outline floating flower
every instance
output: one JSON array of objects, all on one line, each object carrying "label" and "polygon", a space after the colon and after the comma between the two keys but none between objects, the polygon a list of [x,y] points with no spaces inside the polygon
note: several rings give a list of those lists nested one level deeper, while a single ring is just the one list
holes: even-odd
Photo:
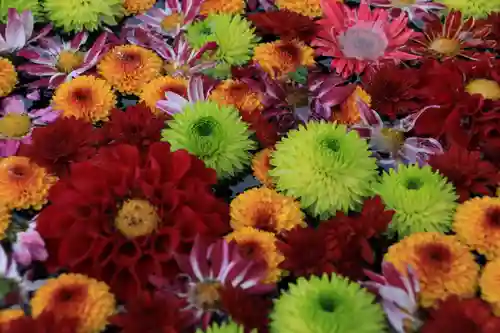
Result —
[{"label": "floating flower", "polygon": [[[385,330],[384,315],[380,306],[374,303],[375,297],[363,289],[358,284],[333,274],[329,276],[325,274],[321,277],[314,276],[308,279],[299,278],[296,283],[290,285],[288,291],[282,293],[280,297],[275,301],[274,310],[271,315],[271,331],[278,333],[297,333],[301,332],[338,333],[353,331],[361,333],[378,333]],[[361,318],[364,320],[352,320],[352,318]]]},{"label": "floating flower", "polygon": [[[241,326],[232,321],[219,325],[215,323],[210,326],[205,330],[199,329],[197,329],[195,333],[244,333],[244,327]],[[251,331],[253,332],[248,332],[251,333],[256,333],[256,331]]]},{"label": "floating flower", "polygon": [[489,260],[494,259],[500,256],[500,198],[486,196],[473,198],[458,206],[453,225],[453,229],[456,233],[458,238],[472,249],[487,257]]},{"label": "floating flower", "polygon": [[21,49],[26,45],[32,43],[48,34],[52,28],[51,24],[46,26],[36,34],[33,34],[34,20],[32,12],[28,10],[18,11],[13,8],[8,8],[8,18],[4,34],[0,34],[0,53],[11,53]]},{"label": "floating flower", "polygon": [[289,132],[287,137],[277,144],[271,159],[273,169],[269,172],[275,182],[277,189],[287,195],[299,199],[302,207],[314,215],[322,219],[332,216],[338,210],[346,211],[353,208],[361,202],[363,196],[368,196],[370,192],[370,183],[374,180],[376,172],[375,160],[371,158],[367,143],[354,132],[346,132],[346,126],[321,122],[311,122],[306,126]]},{"label": "floating flower", "polygon": [[109,288],[106,284],[79,274],[63,274],[58,277],[53,279],[49,279],[46,283],[37,290],[30,303],[32,315],[35,319],[45,311],[53,311],[60,318],[78,318],[80,321],[79,326],[76,332],[82,333],[91,332],[100,332],[105,328],[108,322],[108,317],[114,313],[116,304],[114,296],[109,292]]},{"label": "floating flower", "polygon": [[100,35],[88,51],[81,51],[88,38],[88,33],[84,32],[80,32],[70,41],[64,41],[59,36],[51,38],[46,37],[39,39],[38,44],[41,46],[29,46],[18,52],[18,55],[24,57],[33,63],[18,66],[18,69],[25,72],[30,75],[43,78],[29,84],[30,86],[55,88],[61,84],[88,71],[95,66],[102,56],[106,45],[107,37],[106,31]]},{"label": "floating flower", "polygon": [[11,210],[7,208],[7,206],[1,205],[0,206],[0,240],[2,240],[6,237],[6,233],[9,226],[11,222]]},{"label": "floating flower", "polygon": [[346,78],[353,74],[361,74],[368,66],[377,66],[385,62],[398,62],[402,60],[413,60],[419,57],[405,52],[403,48],[405,44],[414,33],[410,28],[406,27],[408,19],[403,12],[396,18],[390,21],[388,12],[383,9],[375,9],[371,10],[366,2],[362,2],[358,9],[352,9],[341,2],[331,2],[323,1],[322,5],[325,17],[318,22],[322,27],[312,45],[318,47],[316,52],[320,55],[334,57],[331,64],[332,69]]},{"label": "floating flower", "polygon": [[304,215],[300,209],[300,204],[293,199],[276,192],[274,190],[264,187],[247,190],[237,196],[232,200],[230,208],[231,218],[231,227],[235,230],[246,227],[253,227],[261,230],[279,233],[289,230],[297,226],[305,227]]},{"label": "floating flower", "polygon": [[11,209],[27,209],[32,208],[38,210],[47,202],[47,198],[48,192],[57,179],[47,173],[45,169],[30,161],[28,158],[19,156],[13,156],[0,159],[0,202]]},{"label": "floating flower", "polygon": [[400,238],[419,232],[430,231],[443,233],[450,230],[456,206],[456,195],[452,184],[448,183],[447,180],[427,166],[421,168],[415,165],[401,166],[396,172],[393,168],[388,173],[384,173],[379,183],[373,185],[374,190],[382,199],[385,205],[396,212],[389,227],[389,233]]},{"label": "floating flower", "polygon": [[263,110],[264,106],[261,101],[262,97],[260,92],[252,90],[245,82],[237,80],[228,79],[223,81],[210,91],[209,99],[216,102],[220,105],[231,105],[237,108],[245,119],[249,115],[255,112],[260,112]]},{"label": "floating flower", "polygon": [[154,79],[145,85],[143,87],[142,91],[139,96],[141,101],[145,103],[150,109],[150,110],[156,114],[158,114],[162,111],[156,107],[157,102],[161,100],[165,99],[165,93],[170,91],[182,96],[187,96],[187,82],[184,78],[166,76],[162,76]]},{"label": "floating flower", "polygon": [[9,15],[9,10],[13,9],[18,12],[25,11],[30,11],[33,15],[38,16],[41,14],[41,5],[38,0],[17,0],[14,2],[10,2],[4,1],[0,3],[0,23],[4,23],[8,21]]},{"label": "floating flower", "polygon": [[[95,159],[72,165],[70,174],[60,180],[51,191],[50,198],[51,204],[38,215],[37,229],[47,245],[49,258],[46,264],[50,270],[65,266],[72,272],[86,274],[107,283],[119,300],[130,301],[139,293],[149,289],[148,278],[152,275],[165,276],[179,272],[173,257],[174,251],[178,253],[191,246],[197,233],[217,238],[229,231],[229,210],[227,205],[214,197],[211,187],[216,181],[215,171],[206,168],[200,160],[183,150],[171,152],[168,144],[156,142],[149,146],[149,151],[141,153],[136,146],[118,145],[101,149]],[[87,249],[94,247],[110,249],[97,256]],[[83,180],[86,186],[79,186]]]},{"label": "floating flower", "polygon": [[202,1],[200,13],[201,15],[218,14],[243,14],[246,8],[246,0],[205,0]]},{"label": "floating flower", "polygon": [[470,0],[472,1],[464,0],[437,0],[441,3],[447,7],[461,12],[466,16],[472,16],[475,18],[481,18],[486,16],[492,12],[500,12],[500,3],[495,1],[479,0]]},{"label": "floating flower", "polygon": [[431,0],[413,0],[409,1],[401,0],[372,0],[370,3],[375,6],[389,9],[391,16],[397,17],[403,12],[407,13],[409,21],[420,21],[432,15],[436,15],[440,11],[446,8],[446,6],[440,3],[434,2]]},{"label": "floating flower", "polygon": [[54,110],[60,110],[63,117],[74,117],[78,119],[82,119],[89,122],[95,122],[107,120],[111,111],[115,107],[116,101],[116,97],[110,85],[104,80],[91,76],[83,75],[62,84],[56,89],[52,98],[52,106]]},{"label": "floating flower", "polygon": [[414,270],[420,282],[421,290],[419,300],[420,305],[427,308],[435,305],[439,300],[443,300],[452,295],[456,295],[463,298],[470,298],[475,295],[478,283],[479,267],[474,258],[466,246],[461,244],[455,236],[450,236],[432,232],[412,234],[395,244],[389,247],[384,259],[394,265],[399,272],[404,273],[409,264]]},{"label": "floating flower", "polygon": [[492,47],[496,42],[486,39],[489,32],[489,27],[476,26],[473,18],[464,20],[462,16],[462,12],[452,10],[447,15],[443,23],[438,19],[426,23],[423,34],[417,35],[412,39],[411,50],[416,54],[424,56],[433,56],[439,59],[453,58],[459,56],[474,60],[476,51],[473,49],[479,47]]},{"label": "floating flower", "polygon": [[6,98],[1,102],[2,108],[0,111],[1,118],[0,119],[0,157],[7,157],[16,154],[21,144],[31,142],[31,136],[33,129],[39,126],[47,124],[56,120],[59,114],[53,111],[50,107],[42,109],[28,111],[25,103],[20,96],[12,96]]},{"label": "floating flower", "polygon": [[155,5],[156,1],[157,0],[124,0],[123,4],[126,14],[130,15],[133,14],[140,14],[144,13],[149,10]]},{"label": "floating flower", "polygon": [[259,64],[262,69],[269,74],[271,78],[286,79],[289,74],[295,71],[301,66],[309,67],[315,65],[314,56],[314,50],[302,42],[295,40],[290,41],[286,40],[279,40],[274,42],[264,43],[257,45],[254,50],[253,61]]},{"label": "floating flower", "polygon": [[274,183],[269,174],[269,172],[271,169],[270,160],[273,149],[269,148],[265,148],[255,154],[252,160],[252,168],[254,177],[263,185],[273,189]]},{"label": "floating flower", "polygon": [[142,47],[131,45],[124,45],[122,46],[117,46],[104,55],[103,59],[99,63],[97,67],[100,74],[105,79],[118,90],[123,93],[130,94],[139,94],[144,86],[159,75],[162,67],[162,60],[155,53]]},{"label": "floating flower", "polygon": [[16,240],[12,247],[13,254],[13,258],[16,262],[25,267],[29,266],[33,261],[45,261],[48,257],[48,253],[45,247],[45,243],[37,231],[35,230],[36,226],[36,217],[32,220],[31,220],[27,229],[16,234]]},{"label": "floating flower", "polygon": [[46,0],[43,5],[48,18],[57,26],[68,32],[81,31],[86,30],[93,31],[97,29],[104,23],[108,25],[113,25],[117,24],[116,18],[122,17],[123,12],[122,1],[118,0],[89,0],[83,3],[79,0],[71,0],[63,2],[56,0]]},{"label": "floating flower", "polygon": [[250,139],[246,124],[239,119],[238,112],[233,107],[225,106],[219,106],[213,102],[199,102],[185,106],[182,113],[173,114],[173,120],[168,122],[168,127],[162,131],[163,140],[172,144],[172,150],[185,149],[203,160],[207,166],[216,170],[219,178],[225,178],[233,176],[244,169],[250,162],[249,151],[254,148],[254,143]]},{"label": "floating flower", "polygon": [[321,4],[321,0],[308,0],[304,1],[298,0],[274,0],[274,2],[281,10],[285,9],[286,10],[306,16],[313,18],[321,16],[323,12]]},{"label": "floating flower", "polygon": [[500,294],[498,291],[498,285],[500,270],[500,259],[495,259],[495,260],[488,262],[484,268],[480,279],[481,297],[483,299],[491,305],[493,312],[496,316],[500,316]]},{"label": "floating flower", "polygon": [[233,232],[226,236],[226,241],[234,241],[239,245],[241,255],[245,258],[261,263],[265,264],[266,268],[266,273],[262,282],[265,283],[275,283],[280,279],[281,269],[279,269],[279,265],[284,259],[283,255],[276,249],[276,238],[273,233],[256,229],[251,227],[244,227]]},{"label": "floating flower", "polygon": [[16,70],[12,63],[8,59],[0,57],[0,97],[6,96],[10,94],[14,88],[16,84],[18,79]]}]

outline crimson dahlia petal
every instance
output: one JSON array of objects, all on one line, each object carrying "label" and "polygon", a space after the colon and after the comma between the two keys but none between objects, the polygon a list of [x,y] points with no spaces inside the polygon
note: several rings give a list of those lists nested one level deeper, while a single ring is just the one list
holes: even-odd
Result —
[{"label": "crimson dahlia petal", "polygon": [[15,319],[5,324],[0,325],[0,332],[11,333],[24,333],[28,332],[33,333],[46,333],[50,332],[65,333],[76,333],[79,326],[78,318],[73,318],[61,317],[54,313],[50,312],[44,312],[36,318],[25,316]]}]

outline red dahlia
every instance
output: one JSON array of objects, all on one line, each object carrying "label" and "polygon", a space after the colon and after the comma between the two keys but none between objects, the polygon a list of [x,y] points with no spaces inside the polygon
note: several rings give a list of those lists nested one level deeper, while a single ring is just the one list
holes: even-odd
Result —
[{"label": "red dahlia", "polygon": [[61,317],[51,312],[44,312],[36,318],[28,316],[20,317],[0,326],[0,333],[57,333],[76,333],[79,326],[78,318],[71,318]]},{"label": "red dahlia", "polygon": [[50,256],[47,264],[51,270],[63,266],[74,272],[82,273],[106,282],[121,300],[127,300],[148,288],[148,279],[151,275],[172,276],[179,272],[173,255],[191,248],[197,233],[212,237],[218,237],[228,232],[228,205],[213,196],[211,187],[216,181],[216,172],[205,167],[203,162],[183,150],[172,152],[168,143],[153,143],[143,158],[137,146],[119,145],[101,149],[94,159],[73,165],[69,176],[59,181],[51,190],[49,195],[50,205],[40,213],[36,227],[46,242]]},{"label": "red dahlia", "polygon": [[20,150],[20,154],[28,157],[37,164],[45,168],[50,172],[58,176],[65,175],[69,170],[69,166],[73,163],[87,160],[95,154],[97,143],[97,138],[92,124],[82,120],[73,118],[58,118],[56,121],[43,127],[38,127],[33,130],[32,137],[32,142],[29,144],[22,144]]}]

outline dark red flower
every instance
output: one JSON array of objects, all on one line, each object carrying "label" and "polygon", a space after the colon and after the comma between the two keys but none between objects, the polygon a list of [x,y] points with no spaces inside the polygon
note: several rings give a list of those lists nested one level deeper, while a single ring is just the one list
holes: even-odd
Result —
[{"label": "dark red flower", "polygon": [[279,130],[277,124],[269,119],[267,119],[259,112],[255,112],[251,113],[242,113],[242,119],[249,124],[249,129],[255,132],[256,137],[260,144],[264,147],[271,147],[278,141],[280,137],[278,133]]},{"label": "dark red flower", "polygon": [[[489,28],[490,30],[489,39],[496,40],[494,41],[500,41],[500,13],[496,12],[493,12],[485,19],[480,20],[477,22],[478,26],[485,26]],[[500,43],[498,42],[497,42],[495,46],[497,51],[499,51],[500,49]]]},{"label": "dark red flower", "polygon": [[456,144],[452,144],[451,146],[444,154],[431,156],[428,162],[433,169],[438,171],[455,185],[456,190],[460,197],[460,203],[470,198],[471,194],[475,194],[489,196],[494,196],[495,191],[497,186],[500,181],[500,174],[498,169],[489,162],[482,159],[479,151],[470,151]]},{"label": "dark red flower", "polygon": [[488,304],[478,298],[470,299],[460,299],[457,297],[453,296],[440,303],[436,309],[431,310],[429,319],[424,324],[421,331],[423,333],[454,333],[458,332],[475,333],[496,333],[500,327],[500,318],[494,317]]},{"label": "dark red flower", "polygon": [[106,282],[121,300],[126,300],[149,287],[148,279],[151,275],[172,276],[179,271],[172,254],[191,249],[195,237],[200,233],[215,238],[229,232],[228,205],[214,196],[211,187],[216,181],[216,172],[205,167],[203,162],[183,150],[171,152],[168,143],[153,143],[142,157],[138,148],[130,145],[119,145],[101,149],[96,157],[88,161],[72,165],[70,174],[55,185],[49,193],[50,206],[43,210],[38,217],[37,228],[46,243],[50,255],[47,264],[50,269],[65,267],[74,272],[82,273]]},{"label": "dark red flower", "polygon": [[82,120],[73,118],[59,118],[54,122],[43,127],[34,128],[32,135],[32,142],[29,144],[22,144],[20,150],[20,154],[28,157],[38,165],[44,167],[50,172],[58,176],[64,176],[69,170],[69,166],[73,163],[87,160],[95,154],[97,143],[97,138],[92,124]]},{"label": "dark red flower", "polygon": [[189,321],[188,312],[182,311],[183,303],[172,295],[168,296],[162,295],[155,293],[154,295],[148,294],[143,294],[127,303],[125,307],[127,311],[111,318],[110,322],[115,325],[121,328],[121,333],[155,333],[159,332],[166,333],[181,333]]},{"label": "dark red flower", "polygon": [[148,107],[141,103],[137,105],[127,107],[125,111],[118,109],[112,110],[109,121],[105,123],[99,132],[102,145],[117,144],[129,144],[138,146],[141,149],[145,149],[154,142],[160,141],[161,137],[161,131],[164,127],[165,117],[161,115],[157,116],[152,113]]},{"label": "dark red flower", "polygon": [[50,312],[44,312],[36,318],[26,316],[15,319],[5,324],[0,325],[0,333],[28,333],[26,332],[35,333],[73,333],[77,332],[79,322],[77,318],[58,317],[57,314]]}]

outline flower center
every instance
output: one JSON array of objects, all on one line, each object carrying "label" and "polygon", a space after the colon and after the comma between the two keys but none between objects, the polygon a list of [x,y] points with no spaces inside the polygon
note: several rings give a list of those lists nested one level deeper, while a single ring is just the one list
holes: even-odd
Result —
[{"label": "flower center", "polygon": [[320,294],[319,299],[319,303],[320,307],[323,311],[332,313],[335,309],[335,301],[331,296],[331,295]]},{"label": "flower center", "polygon": [[184,20],[184,16],[182,14],[178,13],[174,13],[164,18],[160,24],[162,28],[166,31],[174,30],[178,25],[182,24]]},{"label": "flower center", "polygon": [[221,283],[214,281],[205,282],[197,283],[191,291],[189,297],[192,303],[194,303],[198,308],[206,310],[214,310],[219,307],[220,297],[220,293]]},{"label": "flower center", "polygon": [[420,189],[423,185],[423,183],[420,179],[416,178],[409,178],[406,182],[406,188],[410,190],[416,190]]},{"label": "flower center", "polygon": [[[277,48],[280,54],[281,54],[286,58],[287,62],[291,62],[292,64],[296,64],[300,62],[301,50],[298,46],[293,43],[288,42],[278,46]],[[282,62],[285,59],[281,59]]]},{"label": "flower center", "polygon": [[327,138],[322,140],[321,145],[329,151],[335,153],[339,151],[340,149],[340,144],[338,140],[333,138]]},{"label": "flower center", "polygon": [[418,251],[420,258],[423,262],[424,266],[426,265],[430,266],[434,268],[438,268],[445,269],[450,266],[452,256],[451,252],[449,248],[443,244],[437,243],[429,243],[429,244],[422,245]]},{"label": "flower center", "polygon": [[31,120],[29,116],[25,114],[13,113],[9,113],[0,119],[0,137],[15,138],[20,138],[24,136],[29,133],[31,126]]},{"label": "flower center", "polygon": [[77,285],[69,285],[58,290],[55,294],[53,300],[54,306],[61,306],[61,303],[66,304],[69,306],[78,302],[82,300],[86,295],[86,290],[83,286]]},{"label": "flower center", "polygon": [[492,227],[499,228],[500,228],[500,207],[491,207],[486,213],[486,220],[488,225]]},{"label": "flower center", "polygon": [[239,254],[245,259],[259,261],[263,260],[260,247],[258,243],[254,241],[246,241],[248,242],[244,242],[238,243]]},{"label": "flower center", "polygon": [[63,51],[61,52],[60,52],[56,66],[58,70],[65,73],[69,73],[75,69],[81,66],[84,60],[84,56],[81,52]]},{"label": "flower center", "polygon": [[72,93],[71,95],[74,103],[82,107],[92,102],[92,91],[88,88],[75,88]]},{"label": "flower center", "polygon": [[348,58],[353,58],[363,60],[376,60],[383,55],[388,45],[388,41],[386,37],[383,33],[360,27],[355,26],[350,28],[343,34],[339,36],[339,40],[343,54]]},{"label": "flower center", "polygon": [[276,226],[276,222],[272,205],[264,203],[259,205],[259,206],[255,208],[254,223],[254,227],[261,230],[273,232]]},{"label": "flower center", "polygon": [[385,140],[386,141],[386,145],[389,151],[395,151],[399,150],[401,146],[403,146],[405,140],[404,137],[404,133],[401,132],[390,128],[382,128],[381,131],[382,136]]},{"label": "flower center", "polygon": [[14,164],[9,167],[8,172],[9,178],[15,181],[26,179],[29,177],[32,171],[29,164],[29,160],[27,158],[26,160],[22,159],[24,160],[18,162]]},{"label": "flower center", "polygon": [[218,123],[214,118],[209,116],[210,117],[203,117],[193,124],[192,129],[196,134],[200,136],[205,137],[212,135],[218,125]]},{"label": "flower center", "polygon": [[496,81],[485,79],[476,79],[468,83],[465,88],[465,91],[470,94],[478,94],[482,95],[484,99],[496,100],[500,100],[500,85]]},{"label": "flower center", "polygon": [[460,52],[461,46],[459,41],[455,39],[443,38],[439,38],[435,40],[434,40],[429,47],[432,50],[438,53],[448,56],[452,56],[457,54]]},{"label": "flower center", "polygon": [[160,222],[160,218],[157,214],[155,207],[145,200],[139,199],[130,199],[123,204],[115,219],[115,226],[126,238],[133,238],[148,235],[152,233],[156,229]]},{"label": "flower center", "polygon": [[137,52],[128,50],[128,51],[118,53],[118,58],[121,62],[122,67],[124,71],[133,71],[139,68],[142,64],[142,59],[141,55]]}]

